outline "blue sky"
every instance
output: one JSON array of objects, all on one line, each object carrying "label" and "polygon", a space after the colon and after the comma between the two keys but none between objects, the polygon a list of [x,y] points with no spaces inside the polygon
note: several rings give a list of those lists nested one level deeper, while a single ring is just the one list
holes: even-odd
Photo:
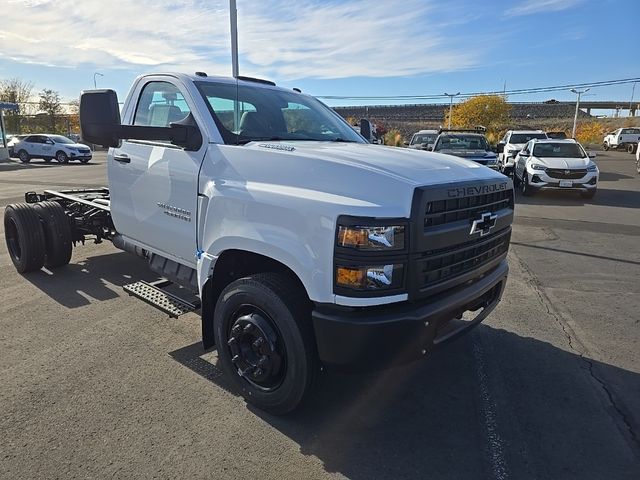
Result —
[{"label": "blue sky", "polygon": [[[640,77],[640,0],[525,0],[501,1],[453,0],[445,2],[432,0],[261,0],[237,0],[239,20],[240,74],[269,78],[284,86],[298,87],[313,95],[379,96],[438,94],[444,92],[501,90],[506,82],[507,89]],[[0,78],[18,77],[34,82],[36,91],[46,87],[56,89],[67,99],[77,97],[80,90],[92,88],[94,71],[102,73],[97,86],[115,88],[122,101],[133,79],[142,72],[173,70],[228,75],[230,71],[228,1],[222,0],[33,0],[4,0],[0,38]],[[589,99],[630,99],[632,85],[592,88]],[[515,102],[575,98],[569,91],[510,97]],[[327,101],[330,105],[392,103],[396,101]],[[640,98],[640,84],[635,99]]]}]

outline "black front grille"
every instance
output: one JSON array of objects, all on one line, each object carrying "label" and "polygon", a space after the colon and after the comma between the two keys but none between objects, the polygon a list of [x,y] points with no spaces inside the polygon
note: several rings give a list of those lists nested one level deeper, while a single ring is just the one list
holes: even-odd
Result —
[{"label": "black front grille", "polygon": [[473,271],[478,270],[507,253],[510,240],[511,228],[507,228],[488,237],[475,240],[449,248],[428,252],[417,260],[419,289],[424,292],[446,281]]},{"label": "black front grille", "polygon": [[547,168],[546,173],[549,177],[559,179],[579,179],[584,177],[587,173],[587,169],[555,169]]},{"label": "black front grille", "polygon": [[484,212],[489,211],[497,211],[507,208],[513,208],[513,193],[511,189],[507,189],[491,193],[474,196],[430,201],[426,202],[426,208],[424,220],[424,228],[446,224],[462,220],[471,219]]}]

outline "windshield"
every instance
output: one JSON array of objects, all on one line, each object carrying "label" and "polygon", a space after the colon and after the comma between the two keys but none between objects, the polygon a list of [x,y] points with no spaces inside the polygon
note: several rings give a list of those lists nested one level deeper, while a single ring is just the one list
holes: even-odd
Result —
[{"label": "windshield", "polygon": [[60,135],[50,135],[48,138],[59,144],[71,144],[75,143],[75,142],[68,138]]},{"label": "windshield", "polygon": [[316,99],[299,93],[274,89],[231,84],[222,84],[210,82],[197,82],[198,89],[206,100],[218,128],[226,144],[242,144],[258,140],[282,140],[293,141],[298,140],[350,142],[365,143],[363,139],[343,120],[333,111]]},{"label": "windshield", "polygon": [[436,140],[437,134],[420,134],[418,135],[414,135],[413,140],[412,138],[411,144],[417,144],[432,143]]},{"label": "windshield", "polygon": [[479,135],[466,135],[463,134],[459,135],[451,135],[441,136],[438,140],[434,148],[434,151],[447,150],[489,150],[488,144],[485,138]]},{"label": "windshield", "polygon": [[528,142],[533,139],[547,139],[547,135],[544,133],[522,133],[518,134],[512,134],[509,143],[514,144],[524,144]]},{"label": "windshield", "polygon": [[586,155],[582,148],[577,143],[542,143],[534,145],[533,155],[537,157],[543,157],[551,158],[555,157],[570,158],[585,158]]}]

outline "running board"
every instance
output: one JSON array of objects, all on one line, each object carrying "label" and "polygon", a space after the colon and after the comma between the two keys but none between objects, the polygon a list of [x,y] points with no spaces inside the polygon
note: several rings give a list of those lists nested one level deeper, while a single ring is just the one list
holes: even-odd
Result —
[{"label": "running board", "polygon": [[162,289],[173,282],[165,280],[155,282],[149,283],[144,281],[140,281],[123,286],[123,289],[129,294],[143,301],[167,314],[173,318],[177,318],[182,315],[198,310],[200,307],[200,301],[192,302],[188,301]]}]

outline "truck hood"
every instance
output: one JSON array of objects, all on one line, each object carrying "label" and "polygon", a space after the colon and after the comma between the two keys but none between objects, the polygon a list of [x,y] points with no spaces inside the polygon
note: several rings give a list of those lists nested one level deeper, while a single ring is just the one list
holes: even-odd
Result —
[{"label": "truck hood", "polygon": [[565,158],[561,157],[557,158],[553,157],[531,157],[533,162],[540,163],[549,168],[570,169],[580,169],[585,168],[590,162],[590,158],[587,157],[583,159],[579,158]]},{"label": "truck hood", "polygon": [[272,152],[284,156],[297,156],[315,164],[319,162],[347,167],[350,170],[356,169],[378,174],[414,185],[423,185],[447,182],[481,179],[494,176],[500,179],[499,175],[475,163],[460,159],[454,156],[405,148],[391,147],[369,144],[329,142],[252,142],[244,147],[250,150]]}]

